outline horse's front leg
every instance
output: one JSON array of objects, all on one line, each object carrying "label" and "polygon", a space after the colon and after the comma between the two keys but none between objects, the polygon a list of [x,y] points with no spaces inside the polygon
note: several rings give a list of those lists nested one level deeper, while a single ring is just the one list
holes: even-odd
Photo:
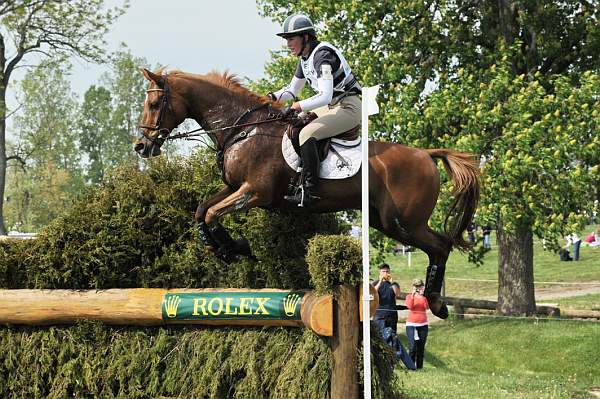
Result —
[{"label": "horse's front leg", "polygon": [[234,260],[237,254],[253,258],[252,253],[247,240],[243,237],[237,240],[233,240],[226,229],[218,223],[218,219],[226,214],[248,209],[258,206],[265,205],[265,201],[253,191],[249,185],[245,184],[239,189],[210,207],[206,212],[205,221],[208,226],[208,230],[212,238],[218,246],[217,255],[219,257],[227,262]]},{"label": "horse's front leg", "polygon": [[210,251],[217,251],[219,246],[213,237],[205,220],[208,209],[215,204],[221,201],[232,193],[234,192],[228,185],[207,200],[199,204],[195,213],[194,219],[196,222],[201,243]]}]

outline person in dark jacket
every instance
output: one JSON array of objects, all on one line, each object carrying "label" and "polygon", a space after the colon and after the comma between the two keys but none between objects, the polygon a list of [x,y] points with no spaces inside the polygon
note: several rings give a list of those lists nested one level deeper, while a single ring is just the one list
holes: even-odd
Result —
[{"label": "person in dark jacket", "polygon": [[397,332],[398,314],[396,304],[396,300],[400,295],[400,288],[399,284],[393,281],[390,271],[390,266],[386,263],[381,264],[379,267],[379,279],[372,282],[371,284],[378,290],[379,298],[379,305],[374,316],[374,320],[383,320],[384,324],[384,327],[391,327],[395,334]]}]

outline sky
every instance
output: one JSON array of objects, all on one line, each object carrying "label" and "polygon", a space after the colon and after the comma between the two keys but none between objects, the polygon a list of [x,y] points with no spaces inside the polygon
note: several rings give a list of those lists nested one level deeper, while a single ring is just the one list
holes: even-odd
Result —
[{"label": "sky", "polygon": [[[108,44],[107,48],[110,52],[117,50],[122,42],[128,46],[134,56],[146,58],[151,65],[167,65],[171,68],[196,73],[203,74],[212,70],[223,71],[227,70],[240,76],[255,79],[263,77],[265,64],[270,58],[270,50],[280,49],[284,44],[283,40],[275,35],[280,29],[279,25],[266,18],[260,16],[254,0],[131,0],[129,9],[116,22],[105,38]],[[74,69],[71,81],[72,89],[81,96],[90,85],[97,83],[106,68],[74,59]],[[106,5],[111,6],[121,5],[123,0],[107,0]]]}]

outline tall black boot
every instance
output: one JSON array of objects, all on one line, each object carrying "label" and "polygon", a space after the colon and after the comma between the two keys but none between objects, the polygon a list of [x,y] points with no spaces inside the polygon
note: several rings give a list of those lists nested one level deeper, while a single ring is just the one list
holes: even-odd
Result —
[{"label": "tall black boot", "polygon": [[445,266],[430,265],[427,267],[426,284],[424,293],[429,302],[430,309],[434,315],[442,319],[446,319],[448,316],[448,311],[447,304],[441,299],[441,290],[443,283],[445,272]]},{"label": "tall black boot", "polygon": [[301,207],[307,207],[315,200],[319,198],[314,194],[318,183],[318,176],[320,164],[317,147],[317,139],[310,137],[300,148],[300,154],[302,162],[302,185],[298,191],[292,196],[284,196],[285,200],[298,204]]}]

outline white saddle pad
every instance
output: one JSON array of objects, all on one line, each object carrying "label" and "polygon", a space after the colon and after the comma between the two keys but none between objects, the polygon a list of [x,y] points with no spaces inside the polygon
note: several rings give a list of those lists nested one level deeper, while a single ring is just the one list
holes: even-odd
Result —
[{"label": "white saddle pad", "polygon": [[[331,145],[337,152],[337,154],[330,150],[325,160],[320,163],[319,177],[326,179],[344,179],[352,176],[356,174],[360,168],[361,164],[361,157],[360,136],[357,140],[349,141],[334,139],[331,140]],[[294,149],[291,141],[286,134],[282,140],[282,153],[287,163],[293,170],[297,171],[301,170],[300,165],[300,158]]]}]

